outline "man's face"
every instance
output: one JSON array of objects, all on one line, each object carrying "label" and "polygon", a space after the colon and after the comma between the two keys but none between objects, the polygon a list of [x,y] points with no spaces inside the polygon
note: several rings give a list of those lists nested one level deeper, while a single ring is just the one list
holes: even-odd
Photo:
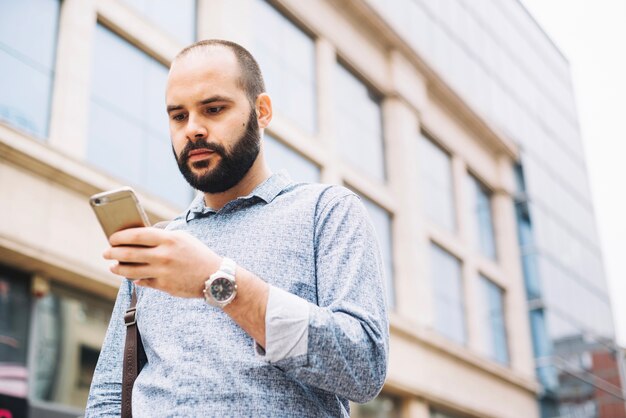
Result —
[{"label": "man's face", "polygon": [[258,155],[260,147],[260,134],[254,107],[250,105],[244,91],[238,84],[240,70],[233,52],[223,48],[214,48],[196,55],[183,57],[173,65],[169,75],[166,96],[172,146],[180,171],[191,186],[206,193],[221,193],[237,185],[248,172]]}]

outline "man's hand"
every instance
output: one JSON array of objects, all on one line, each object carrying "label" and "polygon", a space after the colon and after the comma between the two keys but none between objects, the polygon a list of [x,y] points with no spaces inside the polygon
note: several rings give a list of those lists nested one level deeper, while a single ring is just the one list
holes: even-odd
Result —
[{"label": "man's hand", "polygon": [[[146,227],[122,230],[112,235],[109,240],[111,247],[104,252],[104,258],[119,261],[109,269],[114,273],[135,280],[135,284],[160,290],[177,297],[198,298],[203,297],[204,282],[219,269],[222,258],[197,239],[183,231],[166,231],[157,228]],[[265,348],[265,320],[267,303],[269,295],[269,285],[252,273],[238,266],[236,272],[238,291],[237,296],[233,302],[224,308],[225,312],[261,346]]]},{"label": "man's hand", "polygon": [[136,284],[157,289],[178,297],[196,298],[201,297],[205,282],[211,274],[218,270],[221,262],[221,257],[190,234],[180,231],[166,231],[156,228],[148,227],[144,228],[133,228],[120,231],[112,235],[109,240],[111,247],[103,253],[103,258],[119,261],[109,269],[114,273],[135,280]]}]

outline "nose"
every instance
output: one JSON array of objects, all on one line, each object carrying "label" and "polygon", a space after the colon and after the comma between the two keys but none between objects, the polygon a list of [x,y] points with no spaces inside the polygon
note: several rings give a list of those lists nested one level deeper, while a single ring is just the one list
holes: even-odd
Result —
[{"label": "nose", "polygon": [[206,126],[196,117],[190,115],[188,121],[186,128],[186,136],[189,141],[195,142],[198,140],[207,138],[208,132]]}]

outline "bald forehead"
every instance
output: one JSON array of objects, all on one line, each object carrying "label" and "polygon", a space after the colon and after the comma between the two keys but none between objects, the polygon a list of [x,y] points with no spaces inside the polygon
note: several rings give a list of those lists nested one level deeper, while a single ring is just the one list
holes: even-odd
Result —
[{"label": "bald forehead", "polygon": [[171,65],[170,70],[182,64],[207,64],[213,62],[227,65],[232,68],[233,66],[239,69],[238,61],[234,52],[230,49],[223,45],[217,44],[212,45],[199,45],[178,55],[173,61]]}]

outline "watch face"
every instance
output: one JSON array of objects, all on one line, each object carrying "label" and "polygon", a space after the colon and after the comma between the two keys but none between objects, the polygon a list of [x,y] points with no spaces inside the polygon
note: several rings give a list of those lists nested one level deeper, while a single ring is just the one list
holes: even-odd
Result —
[{"label": "watch face", "polygon": [[210,288],[210,292],[214,299],[220,302],[226,301],[234,292],[234,283],[227,278],[223,277],[219,277],[212,282]]}]

